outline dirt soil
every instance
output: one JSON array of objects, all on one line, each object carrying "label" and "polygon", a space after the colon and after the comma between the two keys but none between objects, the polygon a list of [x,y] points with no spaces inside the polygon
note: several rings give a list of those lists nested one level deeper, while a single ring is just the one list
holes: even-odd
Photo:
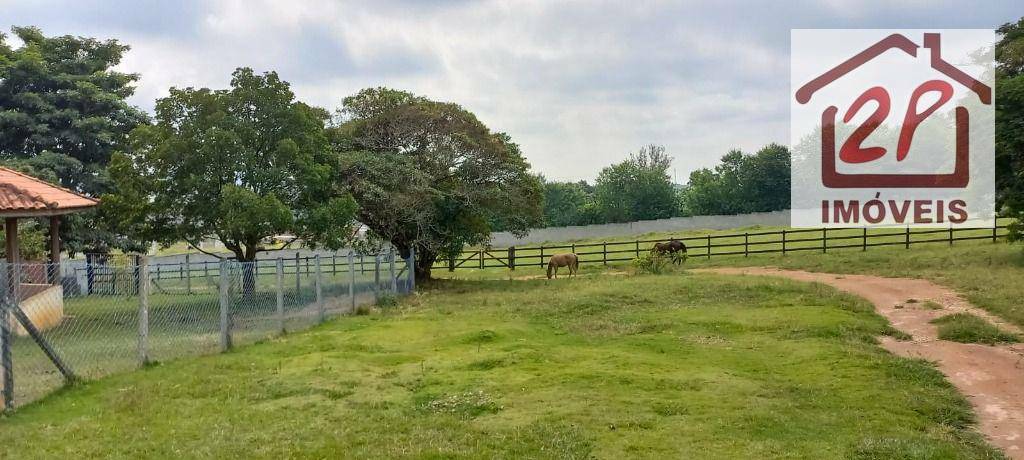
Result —
[{"label": "dirt soil", "polygon": [[[866,299],[874,304],[878,313],[887,318],[894,327],[911,335],[912,340],[902,341],[887,337],[880,337],[879,341],[884,348],[900,356],[925,359],[933,362],[972,404],[978,419],[978,428],[992,444],[1002,449],[1009,458],[1024,459],[1024,344],[994,346],[958,343],[937,339],[937,326],[929,323],[934,319],[954,313],[967,312],[985,319],[1005,331],[1021,334],[1019,328],[967,302],[952,290],[925,280],[915,279],[889,278],[861,275],[842,275],[763,268],[722,268],[696,271],[726,274],[777,276],[802,281],[823,283]],[[929,309],[922,304],[930,300],[941,305],[943,309]]]}]

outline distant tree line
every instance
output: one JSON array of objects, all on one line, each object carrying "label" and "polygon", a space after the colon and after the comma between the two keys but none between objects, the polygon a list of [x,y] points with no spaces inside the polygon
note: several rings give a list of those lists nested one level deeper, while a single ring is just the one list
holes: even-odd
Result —
[{"label": "distant tree line", "polygon": [[721,163],[712,169],[704,168],[692,172],[686,185],[673,184],[669,172],[672,160],[663,146],[653,145],[645,146],[622,162],[605,167],[592,185],[585,181],[563,182],[544,180],[544,224],[550,227],[625,222],[684,216],[734,214],[788,209],[790,202],[790,152],[786,146],[771,144],[751,155],[734,149],[722,157]]}]

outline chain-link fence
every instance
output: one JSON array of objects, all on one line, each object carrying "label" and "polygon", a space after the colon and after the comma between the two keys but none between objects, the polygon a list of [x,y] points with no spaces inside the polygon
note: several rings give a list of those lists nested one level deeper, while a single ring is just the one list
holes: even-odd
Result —
[{"label": "chain-link fence", "polygon": [[86,264],[56,266],[48,264],[3,264],[7,287],[0,310],[0,378],[3,408],[14,408],[42,397],[74,379],[91,379],[139,367],[144,363],[212,353],[309,327],[334,316],[352,313],[360,306],[375,303],[381,296],[404,294],[414,290],[413,256],[402,258],[392,251],[379,254],[338,254],[239,262],[226,260],[214,263],[188,264],[149,263],[144,256],[129,256],[116,261],[92,260]]}]

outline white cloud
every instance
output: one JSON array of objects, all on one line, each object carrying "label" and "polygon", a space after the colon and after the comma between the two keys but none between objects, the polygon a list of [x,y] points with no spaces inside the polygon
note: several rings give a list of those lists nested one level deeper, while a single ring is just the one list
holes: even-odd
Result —
[{"label": "white cloud", "polygon": [[172,86],[226,87],[232,70],[239,66],[278,71],[304,101],[332,109],[360,88],[383,85],[405,89],[439,100],[455,101],[474,112],[493,129],[510,133],[537,170],[554,179],[592,179],[602,167],[649,142],[665,144],[674,156],[680,181],[694,168],[710,166],[731,147],[753,150],[769,142],[784,142],[788,137],[788,40],[790,27],[931,27],[995,27],[1021,15],[1012,0],[991,4],[979,12],[973,5],[946,5],[925,10],[892,2],[851,2],[764,4],[736,0],[699,5],[672,2],[424,1],[389,0],[372,2],[237,0],[174,2],[0,1],[0,8],[10,25],[38,25],[48,34],[74,34],[118,39],[133,46],[120,68],[143,74],[133,103],[147,109]]}]

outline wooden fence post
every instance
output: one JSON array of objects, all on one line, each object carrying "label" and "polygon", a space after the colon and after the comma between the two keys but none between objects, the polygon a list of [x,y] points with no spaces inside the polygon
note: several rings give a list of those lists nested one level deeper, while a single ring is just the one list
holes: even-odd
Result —
[{"label": "wooden fence post", "polygon": [[948,232],[949,242],[949,246],[953,247],[954,237],[954,231],[952,225],[953,224],[950,224]]},{"label": "wooden fence post", "polygon": [[322,292],[322,283],[323,285],[322,274],[321,259],[319,254],[314,255],[315,271],[314,285],[315,298],[318,314],[318,322],[321,323],[325,321],[326,315]]},{"label": "wooden fence post", "polygon": [[711,242],[712,238],[710,234],[709,235],[708,233],[706,243],[707,241],[707,259],[709,260],[711,259],[712,251]]},{"label": "wooden fence post", "polygon": [[606,267],[607,263],[607,242],[605,241],[602,246],[602,253],[603,263]]},{"label": "wooden fence post", "polygon": [[639,258],[640,256],[639,240],[637,240],[636,239],[635,244],[636,257]]},{"label": "wooden fence post", "polygon": [[[296,299],[298,299],[300,295],[301,291],[301,278],[300,261],[300,257],[298,251],[296,251],[295,258],[295,275],[296,295]],[[298,300],[295,301],[298,302]]]},{"label": "wooden fence post", "polygon": [[905,248],[908,249],[910,248],[910,231],[909,224],[906,228],[905,235]]},{"label": "wooden fence post", "polygon": [[449,272],[454,272],[455,270],[455,256],[450,256],[448,262],[449,262],[448,267]]},{"label": "wooden fence post", "polygon": [[744,256],[747,257],[749,256],[749,232],[745,232],[744,235]]},{"label": "wooden fence post", "polygon": [[540,248],[540,260],[538,264],[538,265],[542,267],[545,265],[544,262],[544,256],[545,258],[544,249],[545,249],[543,245],[541,245]]},{"label": "wooden fence post", "polygon": [[827,228],[823,227],[822,230],[822,251],[823,253],[827,253]]},{"label": "wooden fence post", "polygon": [[389,275],[391,287],[391,291],[392,295],[397,295],[398,291],[397,286],[396,267],[395,260],[395,252],[393,247],[389,249],[388,257],[389,255]]},{"label": "wooden fence post", "polygon": [[787,248],[786,241],[786,229],[782,229],[782,255],[786,255]]},{"label": "wooden fence post", "polygon": [[380,256],[379,251],[374,258],[374,303],[377,303],[379,300],[380,276]]},{"label": "wooden fence post", "polygon": [[350,300],[350,311],[354,313],[355,311],[356,304],[354,287],[355,283],[355,274],[354,255],[351,249],[350,249],[347,257],[348,261],[349,277],[349,284],[348,288]]},{"label": "wooden fence post", "polygon": [[508,261],[509,269],[512,271],[516,270],[515,269],[515,247],[511,245],[508,249]]},{"label": "wooden fence post", "polygon": [[480,249],[479,252],[479,268],[484,270],[485,266],[485,261],[484,256],[485,252],[484,249]]},{"label": "wooden fence post", "polygon": [[992,232],[992,242],[995,243],[997,242],[997,231],[999,227],[998,226],[998,218],[996,218],[993,225]]},{"label": "wooden fence post", "polygon": [[185,255],[185,262],[186,284],[186,290],[187,294],[192,294],[191,279],[191,269],[190,256],[187,252]]},{"label": "wooden fence post", "polygon": [[862,252],[867,250],[867,245],[868,237],[867,226],[863,227],[862,242]]}]

